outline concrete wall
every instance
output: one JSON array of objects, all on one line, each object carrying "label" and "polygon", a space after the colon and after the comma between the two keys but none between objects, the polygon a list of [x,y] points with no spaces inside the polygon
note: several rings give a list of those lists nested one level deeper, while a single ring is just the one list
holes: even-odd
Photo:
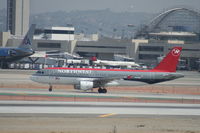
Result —
[{"label": "concrete wall", "polygon": [[21,35],[25,35],[28,30],[29,26],[29,22],[30,6],[30,0],[9,0],[9,2],[12,2],[12,6],[7,8],[12,10],[8,10],[8,14],[13,14],[9,16],[12,16],[8,18],[8,24],[9,22],[11,26],[12,24],[10,31],[11,29],[11,34],[21,36]]},{"label": "concrete wall", "polygon": [[[121,40],[111,39],[103,38],[105,39],[100,39],[97,41],[68,41],[46,40],[34,40],[33,49],[37,51],[56,51],[54,50],[64,51],[70,53],[81,53],[92,54],[96,55],[98,59],[113,60],[114,53],[115,54],[121,54],[134,58],[137,63],[144,63],[148,64],[155,65],[158,63],[157,57],[158,57],[166,55],[172,47],[179,46],[183,47],[183,50],[181,56],[182,60],[186,60],[187,61],[187,65],[192,69],[196,67],[197,65],[197,60],[200,59],[200,43],[192,43],[176,44],[170,43],[169,45],[168,41],[152,40],[135,41],[127,40]],[[52,46],[55,42],[60,44],[60,48],[48,47],[44,48],[38,47],[38,43],[43,43],[48,44],[52,43]],[[150,50],[144,50],[140,51],[139,47],[141,46],[147,46],[154,47],[159,46],[157,47],[161,47],[164,49],[162,51]],[[6,46],[12,46],[16,47],[21,43],[21,39],[9,39],[7,43],[8,45]],[[142,55],[147,55],[147,56],[155,55],[158,56],[154,58],[148,59],[140,59],[139,56]]]},{"label": "concrete wall", "polygon": [[[131,40],[122,40],[106,38],[101,38],[97,41],[77,41],[77,43],[74,52],[79,53],[96,53],[94,54],[99,55],[99,58],[105,59],[113,59],[113,56],[110,56],[116,54],[121,54],[129,56],[132,55],[132,50],[134,50],[134,48],[132,44]],[[106,56],[107,54],[107,58]]]},{"label": "concrete wall", "polygon": [[[187,43],[187,42],[183,44],[183,43],[178,44],[168,43],[168,41],[153,40],[149,40],[148,43],[140,42],[133,42],[135,46],[135,58],[136,62],[145,63],[151,65],[156,65],[158,62],[157,58],[151,59],[140,59],[139,56],[141,54],[153,55],[164,56],[169,52],[172,47],[178,46],[183,47],[183,49],[181,55],[181,59],[186,61],[187,66],[190,67],[187,69],[195,69],[198,65],[196,61],[199,59],[200,59],[200,43]],[[158,46],[163,47],[163,51],[141,51],[139,50],[139,46],[153,46],[151,47]]]},{"label": "concrete wall", "polygon": [[[74,38],[74,34],[68,34],[64,33],[66,34],[51,34],[51,39],[54,40],[65,40],[70,41],[74,40],[75,36]],[[75,29],[73,28],[75,27],[52,27],[52,30],[60,30],[68,32],[69,31],[73,31],[73,33]]]},{"label": "concrete wall", "polygon": [[1,32],[0,35],[0,47],[5,47],[9,38],[10,38],[10,32]]},{"label": "concrete wall", "polygon": [[[50,51],[57,50],[69,52],[71,51],[71,41],[67,41],[53,40],[34,40],[33,43],[33,49],[37,51]],[[44,48],[38,47],[40,42],[41,43],[50,44],[51,42],[52,46],[54,44],[60,44],[61,47],[60,48],[48,47]]]}]

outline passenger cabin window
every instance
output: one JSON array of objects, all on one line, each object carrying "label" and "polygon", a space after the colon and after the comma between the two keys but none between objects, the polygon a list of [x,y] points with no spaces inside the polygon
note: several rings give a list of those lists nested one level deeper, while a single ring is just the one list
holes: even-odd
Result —
[{"label": "passenger cabin window", "polygon": [[39,70],[40,71],[35,72],[38,74],[44,74],[44,72]]}]

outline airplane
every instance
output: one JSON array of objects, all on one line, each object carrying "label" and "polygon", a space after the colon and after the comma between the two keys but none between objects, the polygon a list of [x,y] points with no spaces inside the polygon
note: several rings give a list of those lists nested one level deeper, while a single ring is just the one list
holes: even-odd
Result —
[{"label": "airplane", "polygon": [[107,93],[107,89],[104,87],[113,86],[130,86],[143,85],[159,83],[161,82],[173,80],[179,78],[184,77],[185,76],[181,73],[176,73],[176,69],[181,52],[182,48],[183,47],[174,47],[160,63],[154,68],[150,70],[139,70],[117,69],[108,69],[86,68],[68,68],[56,67],[39,70],[34,74],[30,77],[31,80],[39,83],[49,84],[49,91],[52,91],[52,85],[57,84],[63,84],[74,85],[74,89],[83,90],[85,91],[89,90],[93,90],[93,88],[99,88],[98,91],[100,93]]},{"label": "airplane", "polygon": [[118,66],[128,66],[139,67],[139,64],[134,63],[136,62],[132,62],[128,61],[130,62],[126,61],[115,61],[101,60],[97,60],[93,62],[96,64],[103,65]]},{"label": "airplane", "polygon": [[23,58],[31,55],[35,53],[34,52],[31,47],[33,39],[34,32],[35,30],[35,26],[37,25],[33,24],[32,24],[29,30],[25,36],[23,40],[19,46],[17,47],[6,47],[0,48],[0,68],[8,68],[8,63],[13,62],[19,60]]}]

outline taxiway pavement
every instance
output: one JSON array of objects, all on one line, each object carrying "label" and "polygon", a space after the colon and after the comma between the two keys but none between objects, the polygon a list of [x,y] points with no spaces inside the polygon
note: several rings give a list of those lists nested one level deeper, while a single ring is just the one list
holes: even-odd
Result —
[{"label": "taxiway pavement", "polygon": [[[111,90],[106,94],[100,94],[93,92],[83,92],[70,89],[56,89],[51,93],[47,91],[48,86],[34,83],[28,77],[36,71],[18,70],[0,70],[0,98],[2,98],[0,101],[0,133],[20,133],[24,132],[35,133],[71,133],[69,132],[78,133],[110,133],[108,132],[127,133],[144,133],[148,132],[159,133],[200,133],[200,104],[197,104],[200,99],[199,91],[200,89],[200,73],[196,72],[183,72],[186,76],[183,78],[159,84],[161,86],[173,87],[170,93],[166,93],[168,89],[164,89],[159,93],[155,92],[156,87],[148,87],[151,93],[147,93],[144,89],[138,88],[140,92],[138,94],[133,88],[133,91],[124,91],[119,89],[115,91]],[[97,100],[93,102],[80,102],[79,99],[86,99],[89,98],[97,98]],[[122,98],[123,102],[116,101],[111,103],[109,100],[117,98]],[[33,100],[39,96],[41,99],[45,97],[47,101]],[[65,98],[74,98],[72,102],[66,101],[61,101]],[[173,100],[177,100],[181,103],[169,103]],[[189,105],[183,102],[188,99],[191,103]],[[138,99],[142,100],[138,104],[137,100],[127,100],[129,99]],[[3,98],[11,98],[9,102]],[[101,98],[110,99],[101,101]],[[146,103],[149,101],[153,101],[155,103]],[[54,97],[58,98],[56,102]],[[161,90],[160,86],[157,90]],[[158,103],[162,101],[166,103]],[[180,86],[178,90],[175,89]],[[190,91],[186,93],[183,91],[189,91]]]},{"label": "taxiway pavement", "polygon": [[94,114],[100,115],[107,114],[108,116],[115,115],[168,115],[179,115],[190,116],[195,115],[200,116],[200,104],[176,104],[144,103],[126,103],[100,102],[56,102],[50,101],[46,102],[42,101],[0,101],[0,115],[5,114],[59,114],[89,114],[87,115]]}]

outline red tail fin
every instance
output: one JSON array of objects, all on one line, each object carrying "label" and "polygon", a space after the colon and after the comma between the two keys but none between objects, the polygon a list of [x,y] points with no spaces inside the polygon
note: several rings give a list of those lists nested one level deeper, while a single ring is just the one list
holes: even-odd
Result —
[{"label": "red tail fin", "polygon": [[182,49],[182,47],[174,47],[160,63],[152,70],[157,71],[172,72],[176,72],[176,69],[178,62]]}]

